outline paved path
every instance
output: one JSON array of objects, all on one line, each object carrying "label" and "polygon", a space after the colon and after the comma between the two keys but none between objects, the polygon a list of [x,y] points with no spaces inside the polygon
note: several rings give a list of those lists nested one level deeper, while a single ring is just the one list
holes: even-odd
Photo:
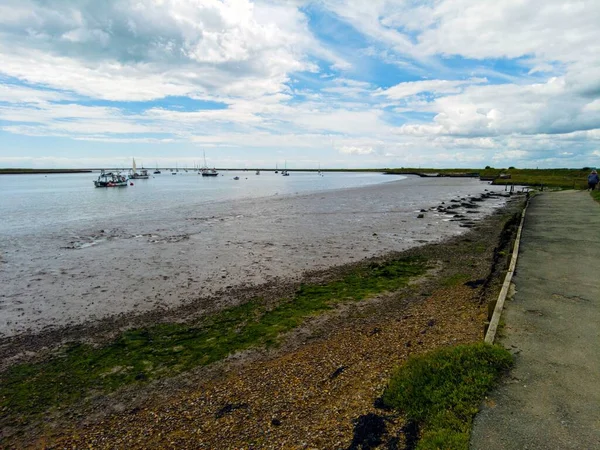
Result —
[{"label": "paved path", "polygon": [[509,380],[490,396],[482,412],[476,417],[471,443],[472,450],[519,449],[600,449],[600,206],[592,200],[587,192],[566,191],[539,195],[532,200],[526,214],[519,257],[513,282],[516,288],[515,296],[504,305],[503,320],[506,325],[497,341],[516,354],[516,363]]}]

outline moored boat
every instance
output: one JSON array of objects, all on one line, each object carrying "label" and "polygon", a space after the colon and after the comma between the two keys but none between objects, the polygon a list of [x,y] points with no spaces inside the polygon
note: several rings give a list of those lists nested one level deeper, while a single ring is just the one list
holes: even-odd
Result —
[{"label": "moored boat", "polygon": [[215,169],[217,168],[209,169],[206,162],[205,152],[204,155],[204,167],[202,167],[199,173],[204,177],[213,177],[218,176],[218,171]]},{"label": "moored boat", "polygon": [[128,181],[127,177],[119,173],[111,172],[104,172],[104,169],[99,176],[94,182],[95,187],[125,187],[128,185]]},{"label": "moored boat", "polygon": [[148,179],[149,177],[148,170],[143,168],[138,172],[136,166],[135,159],[133,158],[132,168],[131,173],[129,178],[134,179]]}]

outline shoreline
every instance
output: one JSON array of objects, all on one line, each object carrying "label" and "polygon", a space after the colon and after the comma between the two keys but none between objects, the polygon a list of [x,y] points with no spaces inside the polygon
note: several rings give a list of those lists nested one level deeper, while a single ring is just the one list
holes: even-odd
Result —
[{"label": "shoreline", "polygon": [[[193,404],[194,427],[203,431],[201,441],[208,449],[222,441],[233,447],[253,442],[268,429],[271,443],[298,443],[301,436],[312,436],[309,440],[313,445],[323,448],[352,438],[352,418],[363,412],[381,413],[371,404],[385,383],[387,371],[408,355],[440,346],[481,340],[487,299],[494,298],[501,283],[499,275],[503,269],[500,244],[504,238],[500,230],[505,217],[519,210],[520,196],[515,196],[505,206],[462,235],[402,252],[393,252],[374,260],[410,255],[422,255],[444,263],[417,284],[396,294],[386,294],[313,320],[305,326],[288,334],[282,347],[271,350],[250,350],[204,368],[143,387],[128,389],[106,397],[97,398],[82,409],[70,407],[63,410],[64,419],[53,419],[51,429],[31,431],[23,436],[25,440],[41,438],[41,442],[53,442],[58,446],[111,444],[140,449],[149,444],[140,432],[166,436],[162,444],[169,445],[169,430],[198,441],[199,436],[187,431],[184,417],[189,417],[189,405]],[[321,270],[295,282],[288,280],[265,287],[264,294],[280,298],[288,292],[294,292],[301,281],[335,277],[348,266]],[[72,330],[80,339],[93,338],[95,332],[103,332],[105,341],[134,323],[120,323],[97,325],[100,329]],[[144,319],[150,323],[157,320],[187,320],[195,305],[189,305],[189,309],[172,310],[170,318],[160,314]],[[148,419],[175,412],[179,418],[150,424]],[[403,425],[399,417],[387,426],[389,433],[398,432]],[[290,399],[310,392],[308,403],[296,404]],[[327,388],[332,394],[311,391],[315,383]],[[277,402],[265,402],[273,388],[277,393]],[[286,378],[295,375],[304,380],[298,385]],[[255,296],[264,286],[256,286],[246,293]],[[264,423],[265,417],[274,417],[279,425]],[[39,345],[48,344],[47,336],[39,336]],[[236,412],[232,406],[241,404],[249,405]],[[34,344],[35,336],[29,336],[29,345]],[[338,371],[334,381],[325,381]],[[336,410],[335,417],[326,412]],[[471,287],[463,278],[474,282]],[[136,326],[144,326],[143,319]],[[223,435],[224,423],[228,431]]]},{"label": "shoreline", "polygon": [[[300,282],[314,278],[315,274],[333,272],[370,260],[379,260],[430,244],[441,244],[467,231],[488,216],[472,219],[473,215],[458,213],[475,209],[479,205],[500,196],[507,199],[501,193],[488,192],[480,194],[487,198],[469,197],[476,200],[465,203],[468,199],[439,202],[437,206],[430,206],[427,211],[409,209],[414,224],[424,231],[423,239],[409,237],[410,229],[406,230],[398,246],[381,245],[382,236],[372,231],[376,226],[368,225],[370,243],[378,242],[377,247],[368,252],[365,246],[360,258],[350,255],[342,260],[327,257],[332,254],[331,242],[322,249],[311,245],[309,252],[319,251],[320,261],[311,255],[300,255],[300,262],[291,267],[280,267],[278,272],[272,276],[252,280],[238,274],[235,282],[225,277],[220,269],[212,281],[217,287],[194,294],[185,285],[178,288],[179,301],[152,302],[147,309],[112,310],[102,317],[91,316],[79,322],[67,322],[57,326],[50,324],[11,335],[0,336],[0,359],[4,361],[0,366],[0,370],[16,358],[46,347],[52,347],[68,341],[81,339],[93,340],[99,336],[107,336],[103,340],[126,328],[157,322],[202,316],[227,307],[239,305],[259,294],[274,297],[286,292],[291,293]],[[416,219],[419,215],[451,217],[446,223],[458,224],[462,232],[442,233],[433,237],[428,235],[430,226],[426,218]],[[306,194],[296,197],[275,199],[285,204],[287,200],[299,200],[311,202],[315,197],[327,194],[335,196],[342,192],[352,196],[358,191],[370,190],[376,193],[387,186],[384,184],[365,188],[355,188],[332,192]],[[188,240],[182,239],[168,243],[178,245],[180,255],[188,251],[181,250]],[[172,289],[167,276],[163,274],[160,279]],[[274,263],[281,263],[282,259],[267,256],[268,259],[275,259]],[[285,251],[292,246],[284,244],[280,248]],[[355,248],[357,243],[349,242],[350,248]],[[266,246],[269,250],[276,246],[272,243]],[[151,291],[156,291],[155,286],[150,284]],[[406,219],[399,225],[406,227]],[[497,210],[491,209],[488,214],[493,214]],[[258,267],[258,273],[265,269]],[[116,238],[118,245],[123,244]],[[472,205],[466,208],[460,205]],[[282,290],[282,284],[288,287]],[[338,246],[338,253],[343,250]]]},{"label": "shoreline", "polygon": [[[434,181],[415,179],[409,183],[405,180],[364,187],[283,197],[271,197],[213,204],[200,211],[186,210],[170,212],[167,223],[161,215],[131,222],[128,217],[105,226],[99,222],[95,230],[74,230],[28,239],[6,243],[0,274],[0,283],[9,287],[0,297],[4,318],[0,326],[0,335],[4,338],[21,334],[34,334],[50,327],[60,329],[132,312],[139,314],[180,307],[195,300],[231,296],[238,288],[274,283],[287,278],[296,279],[305,272],[330,268],[438,241],[462,233],[503,204],[508,196],[499,189],[489,191],[487,186],[474,181],[466,186],[461,180],[443,179]],[[410,201],[397,197],[408,189]],[[205,301],[205,311],[215,306]]]}]

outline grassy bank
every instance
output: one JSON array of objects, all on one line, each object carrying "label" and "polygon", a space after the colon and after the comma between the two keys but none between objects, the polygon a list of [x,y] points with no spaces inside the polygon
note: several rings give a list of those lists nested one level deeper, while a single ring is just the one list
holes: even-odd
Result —
[{"label": "grassy bank", "polygon": [[292,298],[282,299],[275,305],[269,306],[259,299],[225,310],[194,323],[183,324],[171,323],[127,331],[109,345],[98,347],[82,344],[73,344],[61,350],[60,354],[45,362],[16,365],[0,375],[0,410],[10,414],[10,421],[20,422],[54,407],[72,404],[92,395],[109,393],[124,386],[170,376],[223,359],[233,353],[253,347],[277,344],[283,334],[301,325],[307,318],[330,310],[341,302],[358,301],[382,292],[396,290],[406,285],[411,278],[424,273],[427,265],[423,259],[403,258],[380,264],[362,265],[340,278],[324,284],[306,284],[301,286]]},{"label": "grassy bank", "polygon": [[600,203],[600,190],[596,190],[592,192],[591,191],[591,195],[594,200]]},{"label": "grassy bank", "polygon": [[495,178],[494,184],[504,184],[527,185],[529,186],[559,189],[587,189],[587,177],[590,173],[590,169],[545,169],[541,170],[535,169],[508,169],[506,170],[490,169],[482,171],[482,176],[499,176],[502,174],[510,175],[510,179]]},{"label": "grassy bank", "polygon": [[508,184],[522,185],[558,189],[583,189],[587,188],[587,177],[590,172],[590,168],[574,169],[529,169],[507,168],[493,168],[487,167],[483,169],[463,169],[406,168],[386,170],[386,173],[397,174],[417,174],[447,176],[473,175],[486,179],[493,180],[493,184],[503,185]]},{"label": "grassy bank", "polygon": [[468,450],[470,434],[473,419],[485,395],[512,364],[512,356],[503,348],[482,343],[475,344],[444,348],[426,354],[413,357],[397,370],[384,393],[383,400],[386,405],[403,413],[421,432],[416,449],[437,449]]}]

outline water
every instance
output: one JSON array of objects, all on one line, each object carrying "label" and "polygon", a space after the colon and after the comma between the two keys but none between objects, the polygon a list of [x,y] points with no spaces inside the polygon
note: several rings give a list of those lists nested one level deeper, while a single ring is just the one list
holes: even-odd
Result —
[{"label": "water", "polygon": [[[131,180],[134,185],[123,188],[95,188],[93,182],[99,173],[36,175],[0,175],[0,235],[16,236],[29,234],[38,230],[49,230],[97,221],[102,222],[108,217],[138,216],[145,214],[168,214],[169,210],[184,207],[200,206],[221,201],[295,194],[363,186],[398,180],[397,176],[385,176],[379,173],[327,173],[321,176],[313,172],[293,172],[287,178],[272,172],[262,172],[257,176],[254,171],[224,171],[217,177],[203,177],[192,171],[187,172],[181,171],[175,176],[166,171],[159,175],[152,175],[150,179]],[[240,180],[233,180],[238,175]]]},{"label": "water", "polygon": [[98,174],[0,176],[0,337],[91,321],[121,313],[135,314],[159,308],[170,308],[204,298],[208,303],[233,287],[263,284],[296,277],[307,271],[322,269],[438,241],[467,231],[454,217],[458,212],[470,221],[480,220],[506,201],[499,196],[479,203],[476,210],[454,209],[449,213],[438,210],[438,206],[456,205],[487,190],[504,190],[476,179],[399,177],[370,173],[294,173],[287,177],[268,172],[230,172],[216,178],[203,177],[191,172],[172,175],[168,172],[147,180],[134,180],[134,185],[123,188],[94,188],[92,182]]}]

